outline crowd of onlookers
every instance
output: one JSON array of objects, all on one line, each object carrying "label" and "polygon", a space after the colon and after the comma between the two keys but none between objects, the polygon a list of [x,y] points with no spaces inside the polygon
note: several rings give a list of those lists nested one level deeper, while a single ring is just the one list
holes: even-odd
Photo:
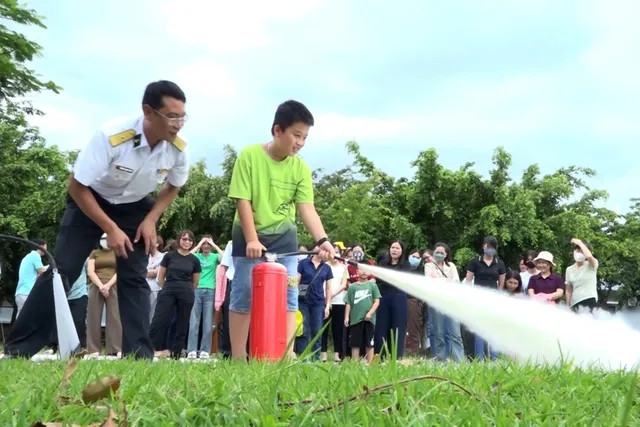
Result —
[{"label": "crowd of onlookers", "polygon": [[[435,359],[461,361],[467,356],[481,359],[498,356],[483,338],[470,333],[463,325],[381,279],[371,276],[363,270],[337,259],[327,262],[314,255],[299,255],[296,282],[299,294],[295,351],[300,356],[306,349],[315,359],[340,361],[347,357],[371,359],[375,353],[384,357],[392,352],[401,358],[406,354],[424,354],[427,348]],[[208,234],[197,240],[191,231],[185,230],[165,244],[160,236],[150,250],[147,277],[150,293],[149,332],[157,357],[181,357],[207,359],[211,356],[213,331],[218,328],[218,351],[226,356],[231,354],[229,335],[229,294],[233,283],[234,267],[230,241],[222,250]],[[566,269],[563,276],[557,273],[553,254],[547,251],[525,251],[516,269],[508,268],[499,256],[497,239],[489,236],[484,239],[481,251],[461,270],[453,263],[451,250],[446,243],[438,243],[426,250],[407,249],[399,239],[391,242],[386,250],[374,257],[367,256],[363,244],[334,243],[335,252],[347,260],[449,280],[453,286],[470,285],[494,288],[518,298],[531,298],[552,304],[564,302],[574,310],[595,308],[597,304],[597,276],[598,262],[587,243],[577,239],[572,239],[574,263]],[[92,355],[102,354],[102,331],[104,327],[104,354],[118,356],[121,350],[122,333],[117,294],[116,258],[103,236],[98,247],[88,257],[81,275],[71,287],[68,300],[81,344]],[[42,252],[34,249],[21,262],[15,299],[18,315],[36,279],[47,267],[42,264]],[[301,253],[314,249],[300,245]],[[33,241],[46,249],[46,241]]]}]

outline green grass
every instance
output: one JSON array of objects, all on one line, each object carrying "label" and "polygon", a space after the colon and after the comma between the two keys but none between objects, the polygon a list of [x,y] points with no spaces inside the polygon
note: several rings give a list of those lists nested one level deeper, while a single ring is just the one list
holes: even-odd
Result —
[{"label": "green grass", "polygon": [[[104,422],[108,405],[121,415],[120,405],[126,405],[128,425],[267,425],[400,425],[404,426],[447,425],[594,425],[640,425],[638,384],[635,375],[628,373],[573,370],[569,367],[523,367],[505,360],[493,363],[439,364],[427,360],[406,366],[393,362],[368,367],[358,363],[310,363],[296,362],[243,364],[225,361],[207,364],[164,361],[157,363],[130,361],[79,361],[66,395],[78,400],[71,403],[58,402],[59,388],[66,366],[64,362],[32,362],[16,360],[0,360],[0,425],[30,425],[36,421],[74,423],[82,425]],[[109,375],[121,377],[121,387],[113,398],[86,405],[79,399],[87,383]],[[471,396],[446,381],[430,379],[397,384],[400,380],[421,375],[438,375],[458,383],[470,392]],[[366,387],[370,390],[369,394],[329,410],[317,411],[363,392]],[[396,383],[391,388],[378,391],[371,390],[386,383]]]}]

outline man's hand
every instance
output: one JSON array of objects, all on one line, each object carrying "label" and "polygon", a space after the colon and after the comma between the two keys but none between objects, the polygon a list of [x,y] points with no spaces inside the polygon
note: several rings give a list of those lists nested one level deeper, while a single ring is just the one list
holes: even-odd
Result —
[{"label": "man's hand", "polygon": [[257,259],[262,257],[264,252],[266,251],[266,247],[261,244],[257,239],[253,241],[247,242],[246,250],[246,254],[247,258],[253,259]]},{"label": "man's hand", "polygon": [[134,243],[137,243],[142,236],[145,246],[145,254],[149,254],[150,249],[156,242],[156,223],[150,220],[146,219],[140,223],[135,236]]},{"label": "man's hand", "polygon": [[370,313],[367,313],[365,316],[364,320],[369,321],[371,320],[372,316]]},{"label": "man's hand", "polygon": [[214,324],[218,327],[223,324],[223,318],[222,314],[220,310],[216,310],[214,316]]},{"label": "man's hand", "polygon": [[333,259],[336,254],[333,245],[328,241],[324,241],[318,248],[318,256],[322,259],[326,261],[334,260]]},{"label": "man's hand", "polygon": [[582,241],[580,239],[574,238],[571,240],[571,244],[575,245],[576,246],[580,246],[581,243],[582,245]]},{"label": "man's hand", "polygon": [[330,307],[328,306],[326,306],[324,312],[324,319],[327,319],[329,317],[330,313]]},{"label": "man's hand", "polygon": [[107,244],[110,249],[114,251],[115,255],[126,259],[128,257],[127,250],[133,253],[133,246],[128,236],[119,228],[115,227],[113,231],[107,233]]},{"label": "man's hand", "polygon": [[347,318],[345,318],[344,323],[345,327],[349,327],[349,319]]}]

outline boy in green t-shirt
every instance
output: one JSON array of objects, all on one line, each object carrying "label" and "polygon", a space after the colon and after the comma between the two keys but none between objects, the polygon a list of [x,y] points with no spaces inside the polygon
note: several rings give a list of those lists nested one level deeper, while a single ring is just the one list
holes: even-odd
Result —
[{"label": "boy in green t-shirt", "polygon": [[[233,358],[239,360],[246,359],[246,346],[249,330],[251,299],[251,273],[254,266],[263,260],[264,251],[282,253],[297,251],[296,207],[305,226],[317,243],[321,258],[328,260],[334,257],[334,248],[327,238],[320,219],[314,207],[311,171],[303,161],[296,156],[303,147],[314,120],[309,110],[300,102],[289,100],[278,107],[271,129],[272,142],[252,145],[242,151],[235,162],[229,190],[229,197],[236,200],[237,209],[232,228],[233,255],[235,271],[230,295],[229,316],[229,327]],[[296,331],[295,315],[298,309],[297,257],[285,257],[277,260],[287,268],[288,276],[287,303],[287,339],[292,340]]]},{"label": "boy in green t-shirt", "polygon": [[380,303],[381,295],[375,282],[369,280],[369,273],[359,268],[358,273],[359,281],[354,283],[349,286],[345,300],[345,326],[350,328],[349,345],[352,350],[352,359],[357,360],[360,355],[360,349],[363,344],[366,348],[366,360],[369,364],[373,358],[374,346],[375,324],[375,313]]}]

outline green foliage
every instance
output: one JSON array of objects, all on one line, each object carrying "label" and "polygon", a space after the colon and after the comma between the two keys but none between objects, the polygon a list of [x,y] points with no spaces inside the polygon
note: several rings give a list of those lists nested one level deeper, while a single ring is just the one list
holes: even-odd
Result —
[{"label": "green foliage", "polygon": [[[59,390],[66,363],[59,361],[39,363],[22,360],[7,360],[0,362],[0,376],[8,380],[0,381],[0,424],[5,425],[88,425],[151,425],[155,426],[220,425],[344,425],[425,426],[526,425],[557,426],[608,425],[633,426],[640,423],[636,372],[573,369],[569,366],[525,366],[504,360],[494,363],[451,363],[417,362],[406,365],[392,360],[370,366],[348,361],[339,364],[301,361],[286,361],[282,363],[241,363],[223,360],[207,363],[185,363],[177,361],[79,361],[66,393]],[[94,403],[85,404],[79,399],[86,384],[107,376],[120,378],[120,389],[112,396]],[[110,407],[118,419],[105,422]]]},{"label": "green foliage", "polygon": [[189,180],[181,191],[180,196],[169,208],[162,217],[157,231],[167,239],[174,238],[182,229],[189,229],[199,236],[206,234],[211,234],[218,245],[223,247],[230,238],[231,226],[235,211],[235,204],[227,197],[231,175],[237,154],[233,148],[228,145],[224,147],[225,155],[222,164],[223,176],[212,176],[207,172],[204,159],[191,166]]},{"label": "green foliage", "polygon": [[[27,39],[24,35],[0,23],[0,102],[12,103],[12,99],[29,93],[44,90],[51,90],[57,93],[61,89],[51,81],[40,80],[33,70],[27,68],[26,64],[41,54],[42,49],[40,45]],[[21,25],[29,25],[46,28],[35,11],[22,8],[16,0],[0,0],[0,21],[10,22],[12,28]],[[28,113],[38,113],[27,104],[22,110]]]},{"label": "green foliage", "polygon": [[[0,176],[0,229],[2,233],[28,238],[41,237],[46,239],[52,247],[65,203],[66,186],[70,168],[71,154],[61,152],[54,146],[46,146],[44,141],[39,135],[37,129],[28,125],[24,114],[17,106],[9,105],[6,110],[0,110],[0,162],[2,169]],[[17,281],[17,271],[21,258],[30,250],[22,245],[0,241],[0,257],[4,262],[3,274],[0,280],[0,299],[12,293]]]}]

